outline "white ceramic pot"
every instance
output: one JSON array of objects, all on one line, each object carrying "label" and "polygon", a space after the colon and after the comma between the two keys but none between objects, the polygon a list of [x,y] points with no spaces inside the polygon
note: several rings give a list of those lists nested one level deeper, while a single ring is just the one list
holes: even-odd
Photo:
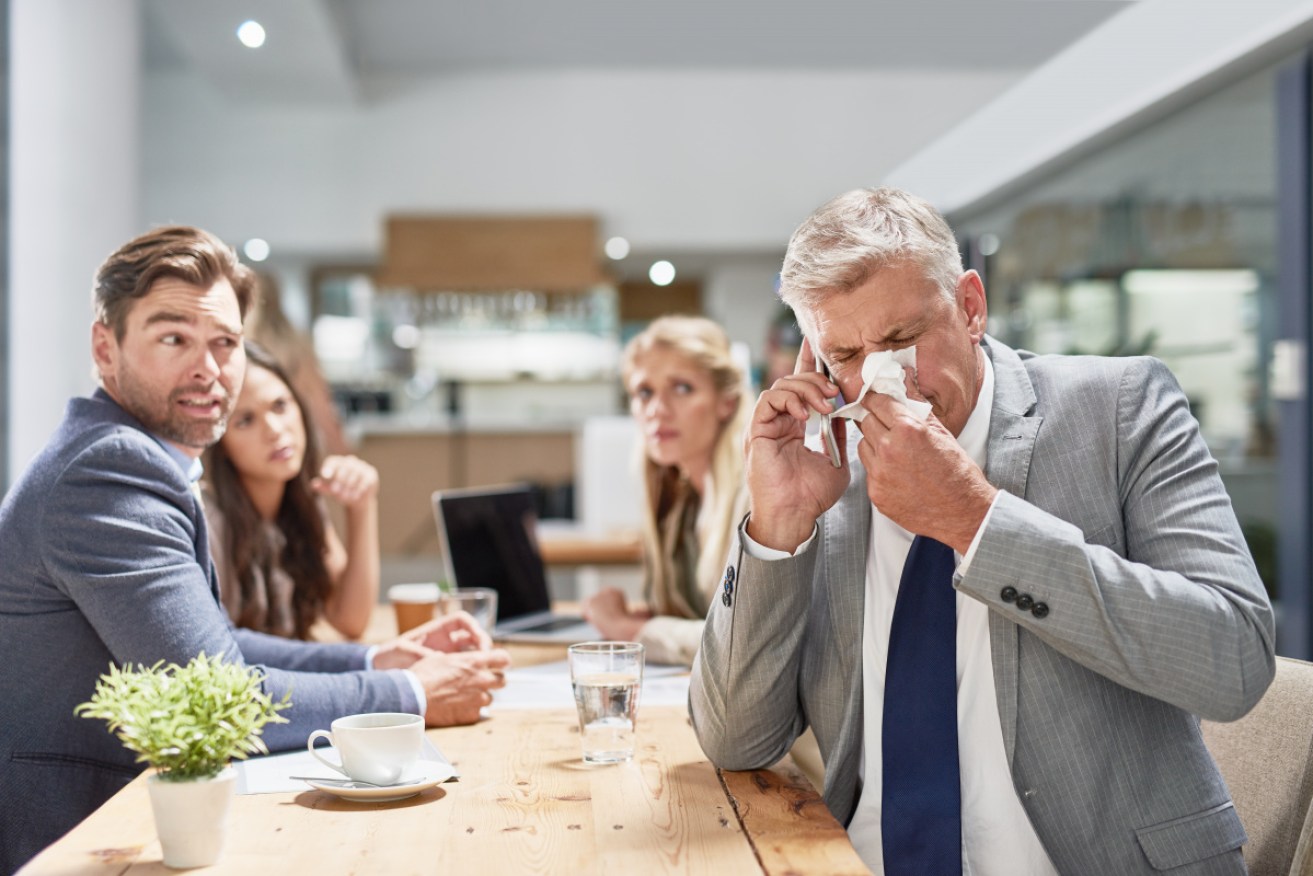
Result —
[{"label": "white ceramic pot", "polygon": [[162,847],[164,865],[173,868],[190,868],[211,865],[220,857],[226,833],[227,815],[236,787],[236,770],[230,766],[214,778],[178,782],[162,781],[157,774],[148,778],[148,787],[158,836]]}]

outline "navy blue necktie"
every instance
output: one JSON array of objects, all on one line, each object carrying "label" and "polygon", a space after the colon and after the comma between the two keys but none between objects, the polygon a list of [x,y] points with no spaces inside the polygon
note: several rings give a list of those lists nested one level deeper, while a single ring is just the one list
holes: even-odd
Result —
[{"label": "navy blue necktie", "polygon": [[919,535],[914,539],[903,569],[891,627],[885,684],[882,736],[883,772],[882,823],[883,857],[887,876],[937,876],[961,873],[961,831],[956,692],[955,592],[951,584],[955,565],[952,548]]}]

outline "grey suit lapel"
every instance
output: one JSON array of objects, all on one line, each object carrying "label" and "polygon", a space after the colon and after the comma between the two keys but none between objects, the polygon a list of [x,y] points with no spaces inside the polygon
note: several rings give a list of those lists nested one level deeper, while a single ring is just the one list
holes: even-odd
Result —
[{"label": "grey suit lapel", "polygon": [[[871,505],[866,493],[866,477],[864,469],[857,458],[857,447],[862,432],[850,423],[848,446],[851,481],[838,505],[845,513],[825,515],[821,535],[824,561],[827,565],[824,576],[827,582],[830,619],[840,641],[862,641],[864,620],[865,576],[872,515]],[[843,655],[852,661],[843,667],[850,677],[856,678],[860,689],[861,653],[858,649]]]},{"label": "grey suit lapel", "polygon": [[820,554],[826,564],[824,575],[829,622],[837,643],[857,643],[857,647],[844,647],[837,650],[843,676],[847,681],[847,700],[841,712],[842,721],[834,749],[841,757],[827,775],[836,777],[827,784],[838,799],[851,800],[855,794],[863,732],[863,641],[867,554],[869,550],[872,510],[866,491],[866,475],[856,453],[861,434],[854,424],[848,424],[848,457],[851,477],[850,484],[834,510],[822,518]]},{"label": "grey suit lapel", "polygon": [[[97,421],[118,423],[137,430],[157,441],[140,421],[123,408],[102,388],[96,388],[89,400],[73,399],[69,404],[69,416],[77,411],[79,415]],[[189,489],[192,511],[191,518],[196,529],[195,547],[197,561],[207,572],[207,578],[213,598],[221,604],[221,594],[208,543],[208,530],[205,519],[203,504],[197,489]],[[171,467],[176,465],[170,457],[168,463]]]},{"label": "grey suit lapel", "polygon": [[[1036,404],[1034,389],[1021,361],[1013,350],[987,337],[982,346],[994,366],[995,380],[985,474],[992,485],[1024,499],[1029,469],[1037,434],[1044,418],[1030,415]],[[992,664],[1004,741],[1010,765],[1015,751],[1017,696],[1018,627],[992,610],[989,618]]]}]

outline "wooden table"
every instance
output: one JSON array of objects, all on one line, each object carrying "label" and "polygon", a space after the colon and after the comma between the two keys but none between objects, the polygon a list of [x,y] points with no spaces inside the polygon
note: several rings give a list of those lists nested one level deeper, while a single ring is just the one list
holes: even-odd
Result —
[{"label": "wooden table", "polygon": [[[684,707],[652,707],[639,710],[636,758],[628,764],[589,767],[581,762],[577,721],[573,710],[500,710],[474,726],[429,730],[428,736],[461,771],[461,779],[394,803],[349,803],[323,791],[238,796],[234,802],[225,851],[217,865],[194,872],[248,876],[279,870],[286,874],[449,874],[455,876],[508,873],[595,874],[842,874],[867,873],[846,835],[802,773],[787,759],[770,770],[718,772],[701,752]],[[26,876],[172,873],[161,862],[143,774],[20,872]],[[562,657],[560,646],[513,646],[519,666]]]}]

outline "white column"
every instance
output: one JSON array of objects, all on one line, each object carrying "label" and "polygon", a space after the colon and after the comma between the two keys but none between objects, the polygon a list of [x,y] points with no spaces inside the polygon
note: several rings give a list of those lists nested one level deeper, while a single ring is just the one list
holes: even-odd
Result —
[{"label": "white column", "polygon": [[8,400],[10,429],[9,476],[11,482],[46,442],[70,397],[93,389],[90,354],[91,288],[94,272],[106,255],[139,231],[139,148],[140,19],[137,0],[12,0],[10,7],[10,232]]}]

